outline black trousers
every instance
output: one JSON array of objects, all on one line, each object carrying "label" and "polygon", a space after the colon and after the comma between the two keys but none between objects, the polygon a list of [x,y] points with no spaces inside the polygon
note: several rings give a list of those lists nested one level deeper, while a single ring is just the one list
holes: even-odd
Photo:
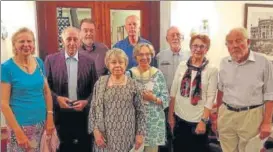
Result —
[{"label": "black trousers", "polygon": [[92,152],[92,145],[93,145],[92,141],[92,137],[91,135],[79,136],[72,136],[75,138],[69,137],[65,137],[65,135],[60,135],[60,140],[61,142],[59,147],[59,151],[57,152]]},{"label": "black trousers", "polygon": [[58,152],[92,152],[93,140],[93,136],[89,134],[88,133],[88,123],[87,118],[88,120],[87,114],[83,112],[65,111],[61,111],[57,113],[56,114],[55,119],[55,123],[58,135],[60,140],[60,144]]},{"label": "black trousers", "polygon": [[173,152],[209,152],[208,133],[208,131],[207,130],[205,134],[199,135],[195,134],[195,130],[197,125],[197,123],[188,122],[179,118],[178,116],[175,116],[176,124],[174,128],[173,150]]}]

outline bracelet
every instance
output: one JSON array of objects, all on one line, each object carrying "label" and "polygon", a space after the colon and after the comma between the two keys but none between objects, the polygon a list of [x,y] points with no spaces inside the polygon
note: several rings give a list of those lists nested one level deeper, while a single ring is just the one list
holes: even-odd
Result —
[{"label": "bracelet", "polygon": [[53,114],[53,111],[47,111],[48,114]]}]

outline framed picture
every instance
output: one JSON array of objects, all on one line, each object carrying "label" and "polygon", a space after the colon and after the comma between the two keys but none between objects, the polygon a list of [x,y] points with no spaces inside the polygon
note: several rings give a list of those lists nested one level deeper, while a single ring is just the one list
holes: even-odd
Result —
[{"label": "framed picture", "polygon": [[271,4],[245,4],[245,12],[244,25],[247,30],[250,37],[251,42],[250,43],[250,49],[253,51],[258,52],[263,54],[271,60],[273,61],[273,5]]}]

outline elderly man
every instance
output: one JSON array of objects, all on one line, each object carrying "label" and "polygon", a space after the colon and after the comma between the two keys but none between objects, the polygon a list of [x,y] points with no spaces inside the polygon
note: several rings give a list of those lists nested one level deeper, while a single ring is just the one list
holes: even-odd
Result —
[{"label": "elderly man", "polygon": [[170,47],[170,48],[167,49],[159,52],[156,57],[157,58],[158,66],[158,67],[163,73],[167,82],[168,88],[170,90],[173,80],[175,72],[179,63],[188,59],[190,55],[190,51],[183,50],[181,44],[184,39],[184,35],[181,32],[178,27],[174,26],[172,26],[167,30],[167,34],[166,39]]},{"label": "elderly man", "polygon": [[[183,50],[181,44],[184,39],[184,35],[181,32],[179,28],[175,26],[171,26],[167,31],[166,40],[168,43],[170,47],[168,49],[160,51],[156,56],[158,68],[162,71],[166,80],[168,89],[170,92],[170,90],[173,80],[175,72],[179,63],[188,59],[190,55],[190,52],[188,51]],[[164,147],[160,147],[160,151],[165,152],[163,151],[171,151],[171,134],[170,129],[166,129],[168,130],[167,136],[168,138],[168,142],[167,144],[168,150]],[[168,111],[168,109],[165,109],[166,113],[167,116]],[[166,120],[168,117],[166,116]]]},{"label": "elderly man", "polygon": [[[140,28],[140,19],[136,16],[135,15],[131,15],[126,18],[125,27],[128,37],[116,43],[113,47],[114,48],[119,48],[123,50],[125,52],[129,59],[129,63],[127,67],[127,69],[129,69],[137,65],[135,60],[133,57],[133,52],[134,46],[138,43],[147,43],[151,44],[152,43],[139,36]],[[153,66],[154,65],[154,61],[152,61]]]},{"label": "elderly man", "polygon": [[88,54],[89,54],[92,59],[94,60],[98,77],[102,75],[104,75],[108,73],[108,71],[106,67],[105,66],[104,61],[105,55],[108,50],[107,46],[105,44],[95,41],[96,33],[96,26],[94,21],[88,18],[84,18],[86,19],[81,20],[80,25],[80,35],[82,43],[80,50],[82,50]]},{"label": "elderly man", "polygon": [[81,51],[78,51],[80,46],[80,40],[79,33],[78,29],[73,27],[69,27],[64,30],[62,34],[62,38],[64,46],[64,50],[51,55],[47,56],[45,63],[46,70],[47,74],[48,82],[52,92],[54,105],[54,115],[55,125],[57,129],[57,132],[61,142],[60,145],[60,152],[74,152],[78,151],[83,152],[88,152],[92,151],[92,142],[91,135],[88,134],[88,116],[90,107],[89,107],[91,100],[91,94],[93,90],[93,87],[97,79],[97,76],[94,62],[91,58]]},{"label": "elderly man", "polygon": [[272,64],[263,56],[248,49],[250,43],[246,29],[242,28],[235,28],[230,31],[226,37],[226,45],[230,54],[230,57],[226,57],[221,62],[220,67],[217,103],[221,105],[218,111],[217,129],[218,129],[221,146],[224,152],[246,152],[245,147],[250,139],[258,135],[259,135],[262,140],[270,135],[272,125],[273,95],[273,89]]}]

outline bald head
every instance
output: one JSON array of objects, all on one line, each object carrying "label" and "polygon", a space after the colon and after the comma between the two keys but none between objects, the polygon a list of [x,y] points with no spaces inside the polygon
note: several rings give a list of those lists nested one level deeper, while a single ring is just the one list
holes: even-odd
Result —
[{"label": "bald head", "polygon": [[133,20],[137,22],[140,23],[140,20],[138,16],[134,15],[129,15],[131,16],[127,16],[125,20],[126,25],[128,21],[129,23],[132,19]]},{"label": "bald head", "polygon": [[139,17],[138,17],[135,15],[131,15],[126,18],[125,28],[129,37],[131,36],[132,37],[138,36],[138,34],[140,30],[140,21]]},{"label": "bald head", "polygon": [[175,26],[171,26],[167,31],[167,34],[166,39],[169,44],[171,49],[173,52],[177,52],[180,51],[181,47],[181,41],[185,40],[184,39],[184,36],[179,28]]}]

